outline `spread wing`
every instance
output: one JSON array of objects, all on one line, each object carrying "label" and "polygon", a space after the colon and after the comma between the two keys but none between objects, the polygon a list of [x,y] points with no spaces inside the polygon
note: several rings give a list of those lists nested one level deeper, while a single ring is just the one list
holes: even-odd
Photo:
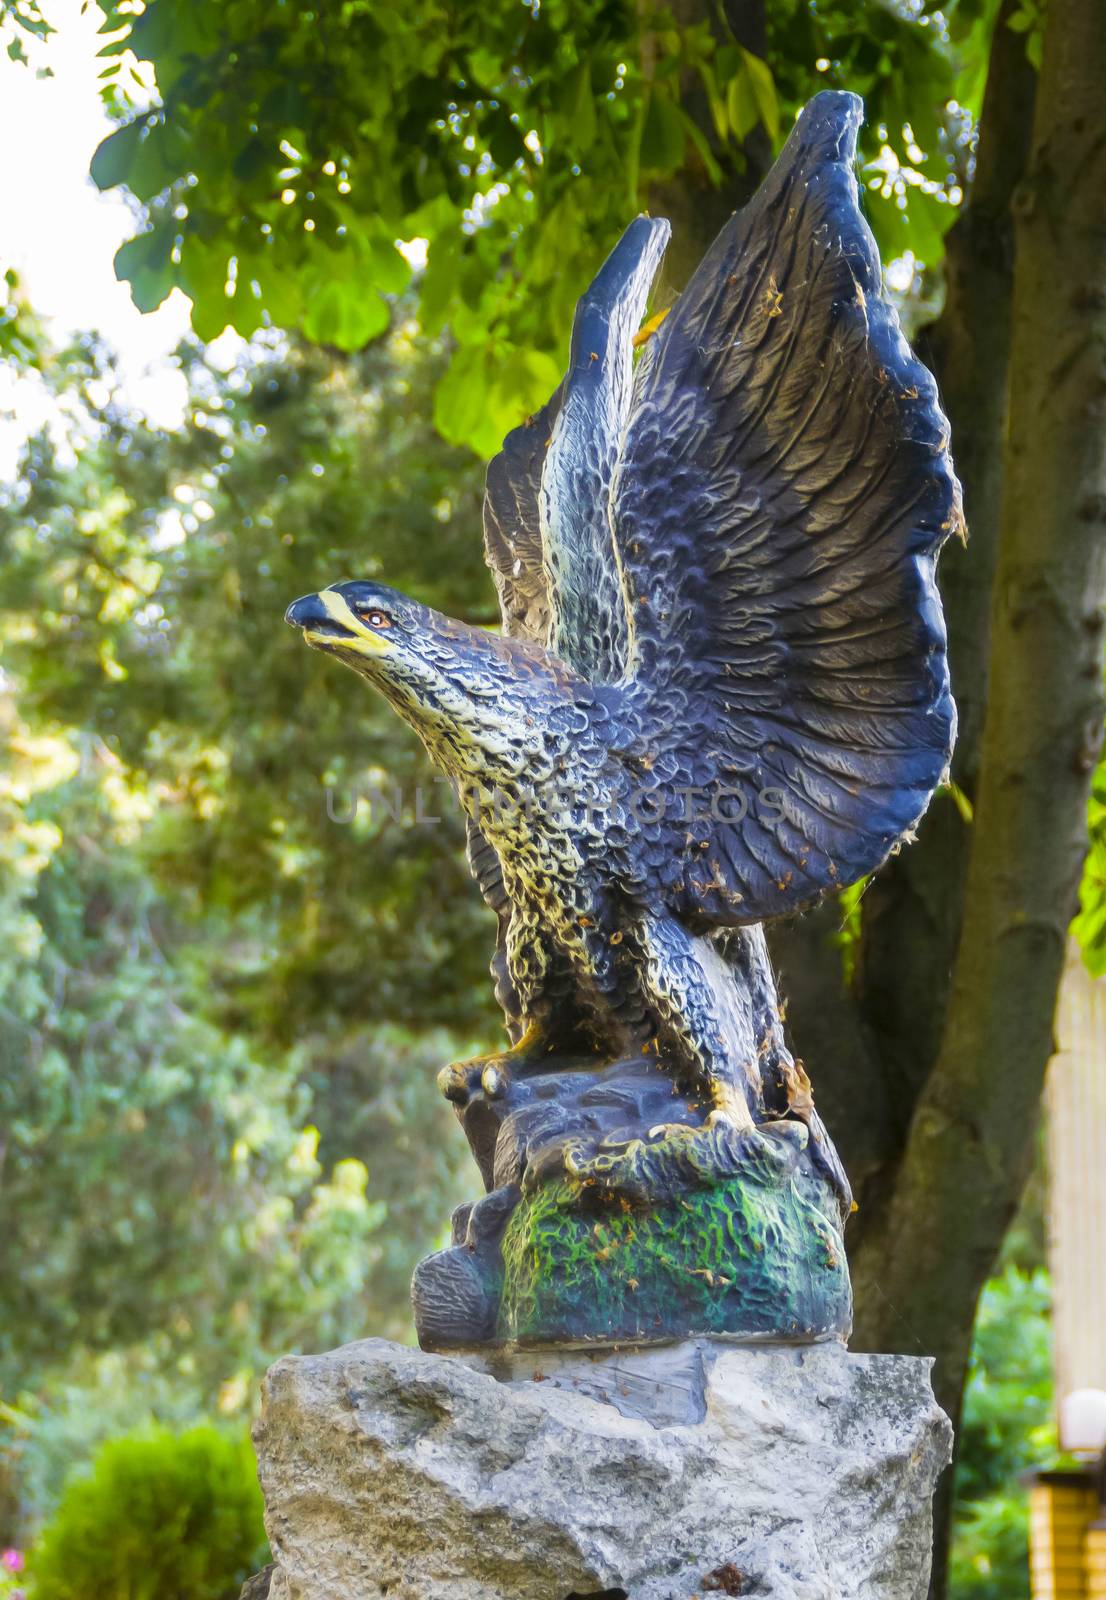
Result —
[{"label": "spread wing", "polygon": [[673,888],[683,911],[722,926],[795,910],[873,870],[919,819],[947,765],[956,726],[934,570],[938,549],[962,515],[933,378],[912,355],[882,294],[879,255],[859,208],[853,165],[862,105],[852,94],[822,93],[805,109],[768,179],[749,206],[727,224],[639,363],[630,422],[613,490],[612,509],[634,624],[632,663],[649,724],[678,757],[675,765],[705,792],[694,804],[707,817],[673,832]]},{"label": "spread wing", "polygon": [[539,501],[545,570],[548,575],[551,613],[550,649],[591,681],[610,682],[622,676],[628,659],[629,631],[626,602],[614,547],[610,516],[610,490],[629,415],[633,378],[633,337],[642,320],[651,286],[670,234],[668,222],[641,216],[631,223],[575,310],[568,371],[542,474]]},{"label": "spread wing", "polygon": [[484,508],[485,550],[500,597],[505,632],[546,645],[583,676],[606,682],[623,673],[629,629],[610,522],[610,487],[628,419],[632,386],[632,340],[644,313],[649,291],[670,233],[668,222],[641,216],[631,223],[576,307],[568,371],[553,397],[539,412],[509,434],[488,469]]},{"label": "spread wing", "polygon": [[541,475],[554,425],[561,408],[563,382],[545,406],[506,436],[500,453],[492,460],[487,471],[483,512],[485,555],[499,595],[504,631],[507,635],[546,645],[550,631],[550,601],[544,565],[538,502]]}]

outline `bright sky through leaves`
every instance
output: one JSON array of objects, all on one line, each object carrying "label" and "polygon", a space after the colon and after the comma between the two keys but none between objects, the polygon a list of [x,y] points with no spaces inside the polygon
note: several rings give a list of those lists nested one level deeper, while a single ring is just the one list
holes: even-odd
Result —
[{"label": "bright sky through leaves", "polygon": [[[98,94],[96,50],[103,44],[96,31],[103,19],[95,6],[82,13],[80,0],[53,0],[42,7],[57,31],[42,45],[23,37],[32,64],[24,66],[0,50],[0,166],[0,266],[15,268],[33,305],[59,339],[78,331],[97,330],[117,353],[126,398],[156,422],[172,426],[180,421],[186,397],[186,382],[169,356],[189,324],[188,301],[178,289],[156,313],[143,315],[135,308],[128,286],[115,280],[113,253],[133,229],[129,208],[118,193],[102,195],[87,176],[92,151],[111,128]],[[12,472],[20,439],[48,420],[54,409],[52,398],[31,378],[4,371],[0,375],[0,409],[9,414],[0,423],[0,475]],[[37,77],[36,68],[50,66],[53,77]]]}]

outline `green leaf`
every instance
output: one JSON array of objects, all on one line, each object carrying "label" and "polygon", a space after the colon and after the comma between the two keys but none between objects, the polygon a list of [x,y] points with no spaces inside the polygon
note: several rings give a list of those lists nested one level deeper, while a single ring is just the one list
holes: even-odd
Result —
[{"label": "green leaf", "polygon": [[184,19],[173,17],[170,6],[164,3],[148,4],[143,12],[132,20],[129,36],[131,46],[139,59],[153,59],[174,45],[178,50],[183,42],[178,33]]},{"label": "green leaf", "polygon": [[486,346],[472,345],[456,352],[446,373],[436,388],[433,405],[435,426],[448,442],[474,447],[473,440],[479,437],[487,415],[487,397],[490,386],[489,352]]},{"label": "green leaf", "polygon": [[505,435],[543,405],[560,381],[561,369],[556,359],[547,352],[526,349],[494,350],[486,343],[458,348],[434,395],[434,420],[439,431],[450,443],[466,446],[485,459],[497,452]]},{"label": "green leaf", "polygon": [[276,270],[267,264],[254,272],[261,286],[261,306],[274,327],[288,330],[298,327],[303,316],[304,296],[299,278],[293,272]]},{"label": "green leaf", "polygon": [[233,161],[231,170],[234,176],[247,183],[265,170],[271,163],[275,152],[268,142],[256,134],[247,141]]},{"label": "green leaf", "polygon": [[708,176],[713,184],[718,185],[722,180],[722,171],[711,149],[706,136],[688,113],[681,111],[686,133],[699,153]]},{"label": "green leaf", "polygon": [[347,290],[337,282],[332,282],[315,290],[308,298],[307,309],[302,322],[303,331],[306,337],[317,343],[343,347],[345,343],[347,304]]},{"label": "green leaf", "polygon": [[184,235],[181,249],[180,284],[192,300],[192,326],[197,335],[206,342],[218,336],[233,319],[233,307],[226,294],[229,253],[226,245],[217,237],[208,241],[191,230]]},{"label": "green leaf", "polygon": [[734,138],[740,145],[758,124],[760,117],[750,76],[743,70],[739,70],[729,81],[727,88],[727,116]]},{"label": "green leaf", "polygon": [[520,129],[505,111],[499,110],[492,115],[490,126],[486,129],[488,150],[497,167],[505,171],[514,166],[517,161],[526,157],[527,151]]},{"label": "green leaf", "polygon": [[233,301],[223,293],[221,300],[211,297],[201,302],[193,302],[191,321],[193,332],[203,343],[209,343],[220,336],[228,327],[233,325],[234,315]]},{"label": "green leaf", "polygon": [[727,140],[729,129],[725,103],[719,92],[717,81],[711,63],[702,59],[698,64],[698,70],[703,84],[716,134],[721,141]]},{"label": "green leaf", "polygon": [[90,175],[99,189],[104,191],[126,181],[132,164],[137,154],[147,119],[143,116],[127,124],[110,135],[100,143],[93,155],[90,166]]},{"label": "green leaf", "polygon": [[122,244],[114,257],[114,268],[117,279],[129,282],[135,304],[141,312],[152,312],[162,303],[174,285],[175,275],[171,261],[172,229],[164,223]]},{"label": "green leaf", "polygon": [[561,368],[556,359],[547,352],[523,349],[516,349],[499,362],[492,388],[491,410],[500,441],[511,430],[544,404],[556,388],[561,378]]},{"label": "green leaf", "polygon": [[411,267],[405,257],[400,253],[391,239],[379,237],[372,241],[369,247],[367,269],[374,287],[384,294],[400,294],[407,288],[411,277]]},{"label": "green leaf", "polygon": [[930,266],[940,263],[944,252],[943,235],[957,218],[957,208],[930,195],[917,188],[910,188],[906,209],[900,207],[895,198],[885,198],[878,190],[868,189],[865,193],[865,211],[884,260],[891,260],[909,250],[925,265]]},{"label": "green leaf", "polygon": [[749,79],[759,118],[774,143],[778,141],[780,129],[780,114],[774,78],[771,70],[763,59],[744,49],[742,55],[744,69]]},{"label": "green leaf", "polygon": [[456,275],[461,249],[461,234],[457,231],[450,231],[434,239],[430,243],[426,268],[422,279],[419,310],[419,321],[424,331],[432,335],[439,333],[444,325],[456,298]]},{"label": "green leaf", "polygon": [[308,297],[308,308],[303,320],[303,332],[310,340],[348,351],[358,350],[385,331],[390,323],[390,308],[380,295],[354,282],[332,281],[324,284]]},{"label": "green leaf", "polygon": [[597,130],[597,121],[590,61],[584,60],[578,69],[574,100],[571,140],[573,148],[581,154],[586,153],[594,143]]},{"label": "green leaf", "polygon": [[488,341],[489,329],[487,315],[483,307],[472,307],[464,303],[455,301],[452,308],[449,323],[450,332],[459,345],[484,344]]},{"label": "green leaf", "polygon": [[175,175],[168,159],[168,140],[164,125],[155,124],[149,128],[138,144],[125,179],[126,186],[137,199],[145,204],[168,187]]},{"label": "green leaf", "polygon": [[263,325],[263,306],[261,300],[253,291],[252,284],[242,271],[242,265],[240,261],[235,293],[232,297],[227,297],[227,313],[231,324],[239,335],[248,339]]},{"label": "green leaf", "polygon": [[679,108],[666,90],[654,85],[647,104],[640,142],[640,164],[643,169],[663,173],[675,171],[682,163],[685,144],[684,121]]}]

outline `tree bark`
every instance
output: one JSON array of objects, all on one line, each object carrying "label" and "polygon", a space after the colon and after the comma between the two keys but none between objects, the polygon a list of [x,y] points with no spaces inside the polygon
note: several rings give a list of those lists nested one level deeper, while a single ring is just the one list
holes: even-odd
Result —
[{"label": "tree bark", "polygon": [[[771,166],[773,154],[769,137],[761,126],[752,131],[739,152],[718,144],[704,93],[696,75],[688,73],[681,86],[683,109],[695,119],[713,148],[724,176],[721,184],[713,185],[703,171],[696,182],[687,170],[652,184],[647,197],[650,212],[670,219],[673,235],[662,267],[662,287],[674,292],[682,288],[729,217],[750,199]],[[680,26],[686,28],[707,22],[719,46],[732,42],[730,35],[754,54],[764,56],[766,32],[765,0],[726,0],[720,12],[709,0],[673,0],[670,10]]]},{"label": "tree bark", "polygon": [[937,1062],[918,1100],[893,1186],[852,1260],[867,1342],[894,1349],[902,1307],[922,1348],[938,1357],[938,1388],[947,1406],[960,1395],[974,1307],[1031,1165],[1044,1071],[1052,1048],[1052,1015],[1086,842],[1085,807],[1102,729],[1102,637],[1106,568],[1106,235],[1101,207],[1106,185],[1106,11],[1099,0],[1050,0],[1035,112],[1030,172],[1015,196],[1016,259],[1001,531],[991,602],[989,685],[959,941]]},{"label": "tree bark", "polygon": [[[1028,167],[1036,75],[1027,58],[1024,37],[1007,26],[1018,0],[1004,0],[995,21],[970,199],[946,239],[946,300],[940,319],[921,337],[922,352],[935,370],[950,423],[954,457],[964,492],[969,542],[950,540],[940,560],[940,584],[947,619],[951,675],[960,720],[951,776],[971,803],[976,798],[982,729],[989,677],[990,599],[999,544],[1014,265],[1013,196]],[[939,794],[922,824],[917,847],[903,852],[876,879],[863,903],[864,929],[858,968],[859,998],[893,1082],[893,1093],[902,1110],[901,1132],[938,1054],[951,972],[959,937],[971,829],[948,794]]]}]

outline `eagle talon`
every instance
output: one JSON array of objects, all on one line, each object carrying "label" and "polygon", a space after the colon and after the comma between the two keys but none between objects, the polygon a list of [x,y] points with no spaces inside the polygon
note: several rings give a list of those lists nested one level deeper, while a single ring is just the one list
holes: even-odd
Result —
[{"label": "eagle talon", "polygon": [[466,1106],[480,1089],[484,1057],[452,1063],[440,1070],[437,1079],[438,1089],[445,1099],[460,1107]]},{"label": "eagle talon", "polygon": [[736,1085],[716,1078],[710,1085],[710,1092],[714,1105],[707,1118],[707,1126],[728,1125],[739,1131],[749,1131],[755,1126],[744,1094]]},{"label": "eagle talon", "polygon": [[740,1125],[729,1110],[717,1108],[710,1112],[706,1119],[706,1126],[710,1128],[721,1126],[736,1128]]},{"label": "eagle talon", "polygon": [[463,1109],[481,1092],[488,1100],[501,1100],[506,1096],[513,1080],[530,1066],[535,1068],[540,1059],[541,1034],[532,1024],[520,1041],[509,1050],[465,1059],[443,1068],[438,1075],[439,1090],[446,1099]]},{"label": "eagle talon", "polygon": [[506,1092],[509,1082],[509,1075],[497,1063],[489,1063],[482,1071],[480,1081],[483,1092],[490,1099],[497,1099],[502,1097]]}]

